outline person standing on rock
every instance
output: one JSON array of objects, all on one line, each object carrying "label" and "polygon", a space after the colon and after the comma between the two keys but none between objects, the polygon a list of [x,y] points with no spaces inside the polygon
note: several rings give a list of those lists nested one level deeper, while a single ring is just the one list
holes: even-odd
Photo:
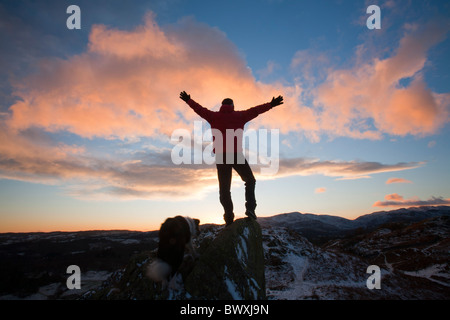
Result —
[{"label": "person standing on rock", "polygon": [[219,183],[219,198],[224,210],[224,219],[227,226],[231,224],[234,220],[233,203],[231,197],[231,191],[232,169],[236,170],[239,175],[245,184],[245,204],[246,210],[245,214],[249,217],[256,219],[255,208],[256,210],[255,187],[256,180],[249,165],[243,154],[242,145],[242,133],[245,124],[255,118],[259,115],[279,105],[283,104],[283,98],[280,94],[277,98],[273,97],[271,102],[267,103],[242,111],[235,111],[233,100],[229,98],[223,99],[221,109],[216,112],[203,107],[192,99],[184,90],[180,94],[180,98],[188,104],[196,113],[210,124],[213,132],[214,141],[213,139],[214,152],[216,156],[216,165]]}]

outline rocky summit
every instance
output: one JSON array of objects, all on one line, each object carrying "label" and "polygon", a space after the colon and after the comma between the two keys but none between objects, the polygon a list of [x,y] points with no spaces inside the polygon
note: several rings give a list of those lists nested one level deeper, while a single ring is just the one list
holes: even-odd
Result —
[{"label": "rocky summit", "polygon": [[93,294],[85,297],[91,299],[148,299],[152,300],[167,299],[219,300],[266,299],[266,293],[264,267],[265,267],[261,227],[255,220],[247,218],[237,220],[230,226],[225,228],[214,226],[202,228],[202,236],[197,239],[199,257],[195,259],[189,255],[185,255],[185,260],[175,276],[164,289],[160,283],[154,283],[145,276],[147,267],[156,257],[156,251],[140,253],[133,258],[124,270],[111,277],[109,282],[105,282],[102,288]]},{"label": "rocky summit", "polygon": [[187,278],[185,282],[185,288],[189,295],[198,299],[266,299],[265,289],[264,256],[261,228],[258,223],[252,219],[246,218],[237,220],[230,226],[222,230],[204,252]]}]

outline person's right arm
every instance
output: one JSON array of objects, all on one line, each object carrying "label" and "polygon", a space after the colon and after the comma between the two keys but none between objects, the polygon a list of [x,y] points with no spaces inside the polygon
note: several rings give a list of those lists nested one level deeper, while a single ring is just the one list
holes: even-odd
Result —
[{"label": "person's right arm", "polygon": [[283,98],[281,95],[276,98],[274,96],[272,100],[270,103],[266,103],[249,109],[244,111],[245,119],[246,123],[247,122],[255,118],[260,114],[266,112],[276,106],[283,104]]}]

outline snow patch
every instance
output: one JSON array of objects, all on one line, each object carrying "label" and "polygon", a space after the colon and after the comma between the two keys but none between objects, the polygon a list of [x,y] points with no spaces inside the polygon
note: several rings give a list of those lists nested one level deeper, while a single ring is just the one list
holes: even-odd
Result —
[{"label": "snow patch", "polygon": [[226,265],[225,268],[224,272],[225,276],[225,283],[227,287],[228,291],[234,300],[243,300],[242,296],[241,295],[238,290],[238,287],[229,277],[228,271]]},{"label": "snow patch", "polygon": [[450,279],[449,275],[446,273],[446,269],[447,265],[445,264],[435,264],[424,269],[415,271],[403,271],[403,273],[410,276],[426,278],[427,279],[448,287],[450,287],[450,284],[445,282],[434,279],[433,276],[436,277],[440,277],[446,279]]},{"label": "snow patch", "polygon": [[249,233],[248,227],[247,229],[246,227],[243,231],[241,236],[239,236],[239,240],[237,244],[235,249],[236,251],[236,255],[239,261],[245,266],[247,265],[248,257],[248,252],[247,241]]}]

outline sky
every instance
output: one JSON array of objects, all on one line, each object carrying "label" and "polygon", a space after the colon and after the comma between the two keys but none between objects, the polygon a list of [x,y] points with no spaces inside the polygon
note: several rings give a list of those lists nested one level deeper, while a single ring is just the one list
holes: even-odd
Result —
[{"label": "sky", "polygon": [[[195,147],[205,149],[211,144],[207,134],[209,126],[178,97],[185,89],[197,103],[217,112],[223,98],[232,97],[238,111],[271,101],[274,96],[283,95],[285,103],[261,115],[245,126],[246,132],[256,133],[258,143],[246,142],[247,155],[260,156],[252,167],[256,178],[257,215],[262,217],[295,211],[339,216],[350,219],[376,211],[415,206],[450,205],[450,116],[450,5],[449,1],[383,0],[313,0],[207,1],[193,0],[117,1],[0,1],[0,158],[0,232],[69,231],[103,229],[156,230],[166,218],[177,215],[196,217],[203,223],[223,223],[215,164],[194,160]],[[245,216],[244,183],[234,174],[232,192],[236,218]],[[173,160],[175,146],[191,148],[192,163],[175,164]],[[368,29],[367,22],[374,12],[365,12],[371,4],[380,7],[380,29]],[[80,29],[68,29],[67,22],[75,16],[67,8],[75,3],[80,9]],[[173,135],[181,130],[189,135],[185,140]],[[268,165],[275,165],[273,172],[263,172]]]}]

